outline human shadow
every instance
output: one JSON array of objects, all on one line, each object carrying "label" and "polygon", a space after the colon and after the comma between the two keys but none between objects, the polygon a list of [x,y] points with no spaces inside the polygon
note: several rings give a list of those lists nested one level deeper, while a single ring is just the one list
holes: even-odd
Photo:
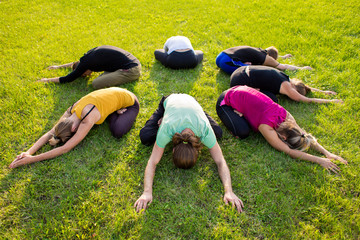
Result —
[{"label": "human shadow", "polygon": [[[51,238],[58,235],[62,231],[68,238],[77,238],[76,235],[82,235],[89,239],[96,230],[97,226],[104,225],[111,220],[111,213],[104,217],[98,211],[105,211],[112,203],[107,201],[111,193],[103,189],[118,185],[112,177],[115,170],[118,176],[123,176],[124,182],[129,181],[127,174],[131,175],[131,169],[128,165],[128,161],[122,162],[122,157],[132,151],[134,142],[136,143],[137,134],[131,131],[120,139],[116,139],[111,134],[106,120],[103,124],[94,126],[83,140],[71,151],[55,158],[9,170],[0,180],[1,194],[5,200],[3,205],[4,209],[9,209],[4,226],[10,225],[20,228],[29,235],[37,233],[39,238]],[[17,148],[18,153],[25,151],[38,139],[53,127],[68,107],[87,94],[94,90],[87,79],[78,79],[70,84],[49,84],[44,86],[50,93],[44,98],[52,100],[46,109],[37,110],[35,106],[19,106],[19,112],[26,112],[21,110],[22,107],[33,108],[29,113],[36,111],[44,112],[44,117],[48,120],[41,129],[34,131],[33,136],[27,136],[30,140]],[[134,91],[137,82],[133,82],[119,86]],[[51,150],[53,148],[47,144],[35,153],[35,155]],[[128,195],[128,189],[116,189],[119,194]],[[91,204],[84,208],[84,202],[90,203],[100,201],[95,207]],[[31,117],[22,116],[24,121],[34,121]],[[85,211],[93,211],[93,216],[87,215]],[[128,204],[126,200],[121,200],[121,204]],[[118,169],[127,170],[123,172]]]}]

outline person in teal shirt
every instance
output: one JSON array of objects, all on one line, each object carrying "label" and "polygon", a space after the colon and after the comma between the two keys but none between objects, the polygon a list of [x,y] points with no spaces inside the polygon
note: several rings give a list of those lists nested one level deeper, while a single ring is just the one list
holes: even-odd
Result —
[{"label": "person in teal shirt", "polygon": [[180,168],[187,169],[193,167],[197,160],[199,151],[203,145],[208,146],[211,155],[217,165],[220,177],[224,186],[225,193],[224,198],[225,203],[231,202],[237,208],[238,212],[242,211],[243,205],[242,201],[234,194],[232,190],[230,172],[216,138],[221,138],[222,131],[219,125],[208,115],[203,110],[199,103],[193,97],[186,94],[172,94],[167,97],[163,97],[158,108],[146,123],[140,132],[140,138],[143,144],[148,145],[154,144],[152,152],[145,171],[144,182],[144,192],[136,202],[134,206],[137,212],[147,208],[147,205],[152,202],[152,188],[156,167],[160,160],[164,152],[165,147],[171,140],[173,143],[173,161],[176,166]]}]

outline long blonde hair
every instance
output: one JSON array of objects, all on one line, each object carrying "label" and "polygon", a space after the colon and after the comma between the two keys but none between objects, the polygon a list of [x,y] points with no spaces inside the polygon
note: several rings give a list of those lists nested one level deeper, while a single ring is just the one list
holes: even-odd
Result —
[{"label": "long blonde hair", "polygon": [[201,141],[200,143],[200,138],[196,136],[194,136],[188,133],[175,133],[172,139],[174,145],[173,152],[173,161],[175,165],[176,166],[180,168],[187,169],[188,169],[194,166],[197,160],[199,152],[202,146]]},{"label": "long blonde hair", "polygon": [[[307,133],[296,125],[293,121],[287,120],[282,123],[281,123],[277,129],[275,129],[278,134],[279,138],[285,143],[292,149],[296,149],[302,151],[303,151],[307,150],[310,146],[316,142],[316,140],[312,135]],[[286,137],[285,138],[284,140],[282,136]]]},{"label": "long blonde hair", "polygon": [[72,129],[73,121],[72,121],[68,118],[63,118],[65,119],[60,119],[58,123],[55,126],[55,132],[51,139],[49,140],[49,144],[53,146],[54,146],[60,142],[60,141],[64,143],[72,137],[73,135]]}]

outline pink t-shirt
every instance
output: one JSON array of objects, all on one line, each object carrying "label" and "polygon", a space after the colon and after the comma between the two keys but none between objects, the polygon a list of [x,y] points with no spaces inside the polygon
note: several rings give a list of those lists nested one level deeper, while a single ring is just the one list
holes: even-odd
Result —
[{"label": "pink t-shirt", "polygon": [[221,103],[221,105],[226,105],[230,106],[234,109],[243,114],[244,117],[248,122],[254,131],[258,131],[258,127],[262,124],[266,124],[273,128],[277,128],[281,123],[285,121],[287,112],[283,107],[276,103],[266,95],[254,89],[247,86],[236,86],[229,89],[226,93],[224,99]]}]

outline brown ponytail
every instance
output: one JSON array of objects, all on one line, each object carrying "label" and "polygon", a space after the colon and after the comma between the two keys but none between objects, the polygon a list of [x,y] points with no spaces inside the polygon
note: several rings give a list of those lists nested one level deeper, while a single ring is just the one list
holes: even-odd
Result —
[{"label": "brown ponytail", "polygon": [[304,84],[301,80],[297,79],[291,79],[291,82],[295,88],[297,92],[304,96],[308,93],[311,92],[311,88],[310,88]]},{"label": "brown ponytail", "polygon": [[73,133],[71,130],[72,129],[73,121],[72,121],[67,118],[66,119],[62,119],[56,124],[55,128],[55,132],[53,136],[49,141],[49,144],[53,146],[54,146],[60,142],[60,141],[64,143],[72,137]]},{"label": "brown ponytail", "polygon": [[268,55],[274,59],[277,60],[278,56],[278,50],[273,46],[269,47],[266,49]]},{"label": "brown ponytail", "polygon": [[197,160],[198,156],[198,154],[202,146],[200,141],[200,137],[194,136],[188,133],[175,133],[175,134],[172,139],[174,145],[173,152],[173,161],[175,165],[176,166],[183,169],[188,169],[194,166]]},{"label": "brown ponytail", "polygon": [[[284,142],[292,149],[296,149],[302,151],[303,151],[307,150],[310,146],[316,142],[316,140],[312,135],[307,133],[298,127],[293,122],[289,121],[285,121],[275,130],[278,134],[280,139]],[[285,136],[285,140],[279,135]]]}]

